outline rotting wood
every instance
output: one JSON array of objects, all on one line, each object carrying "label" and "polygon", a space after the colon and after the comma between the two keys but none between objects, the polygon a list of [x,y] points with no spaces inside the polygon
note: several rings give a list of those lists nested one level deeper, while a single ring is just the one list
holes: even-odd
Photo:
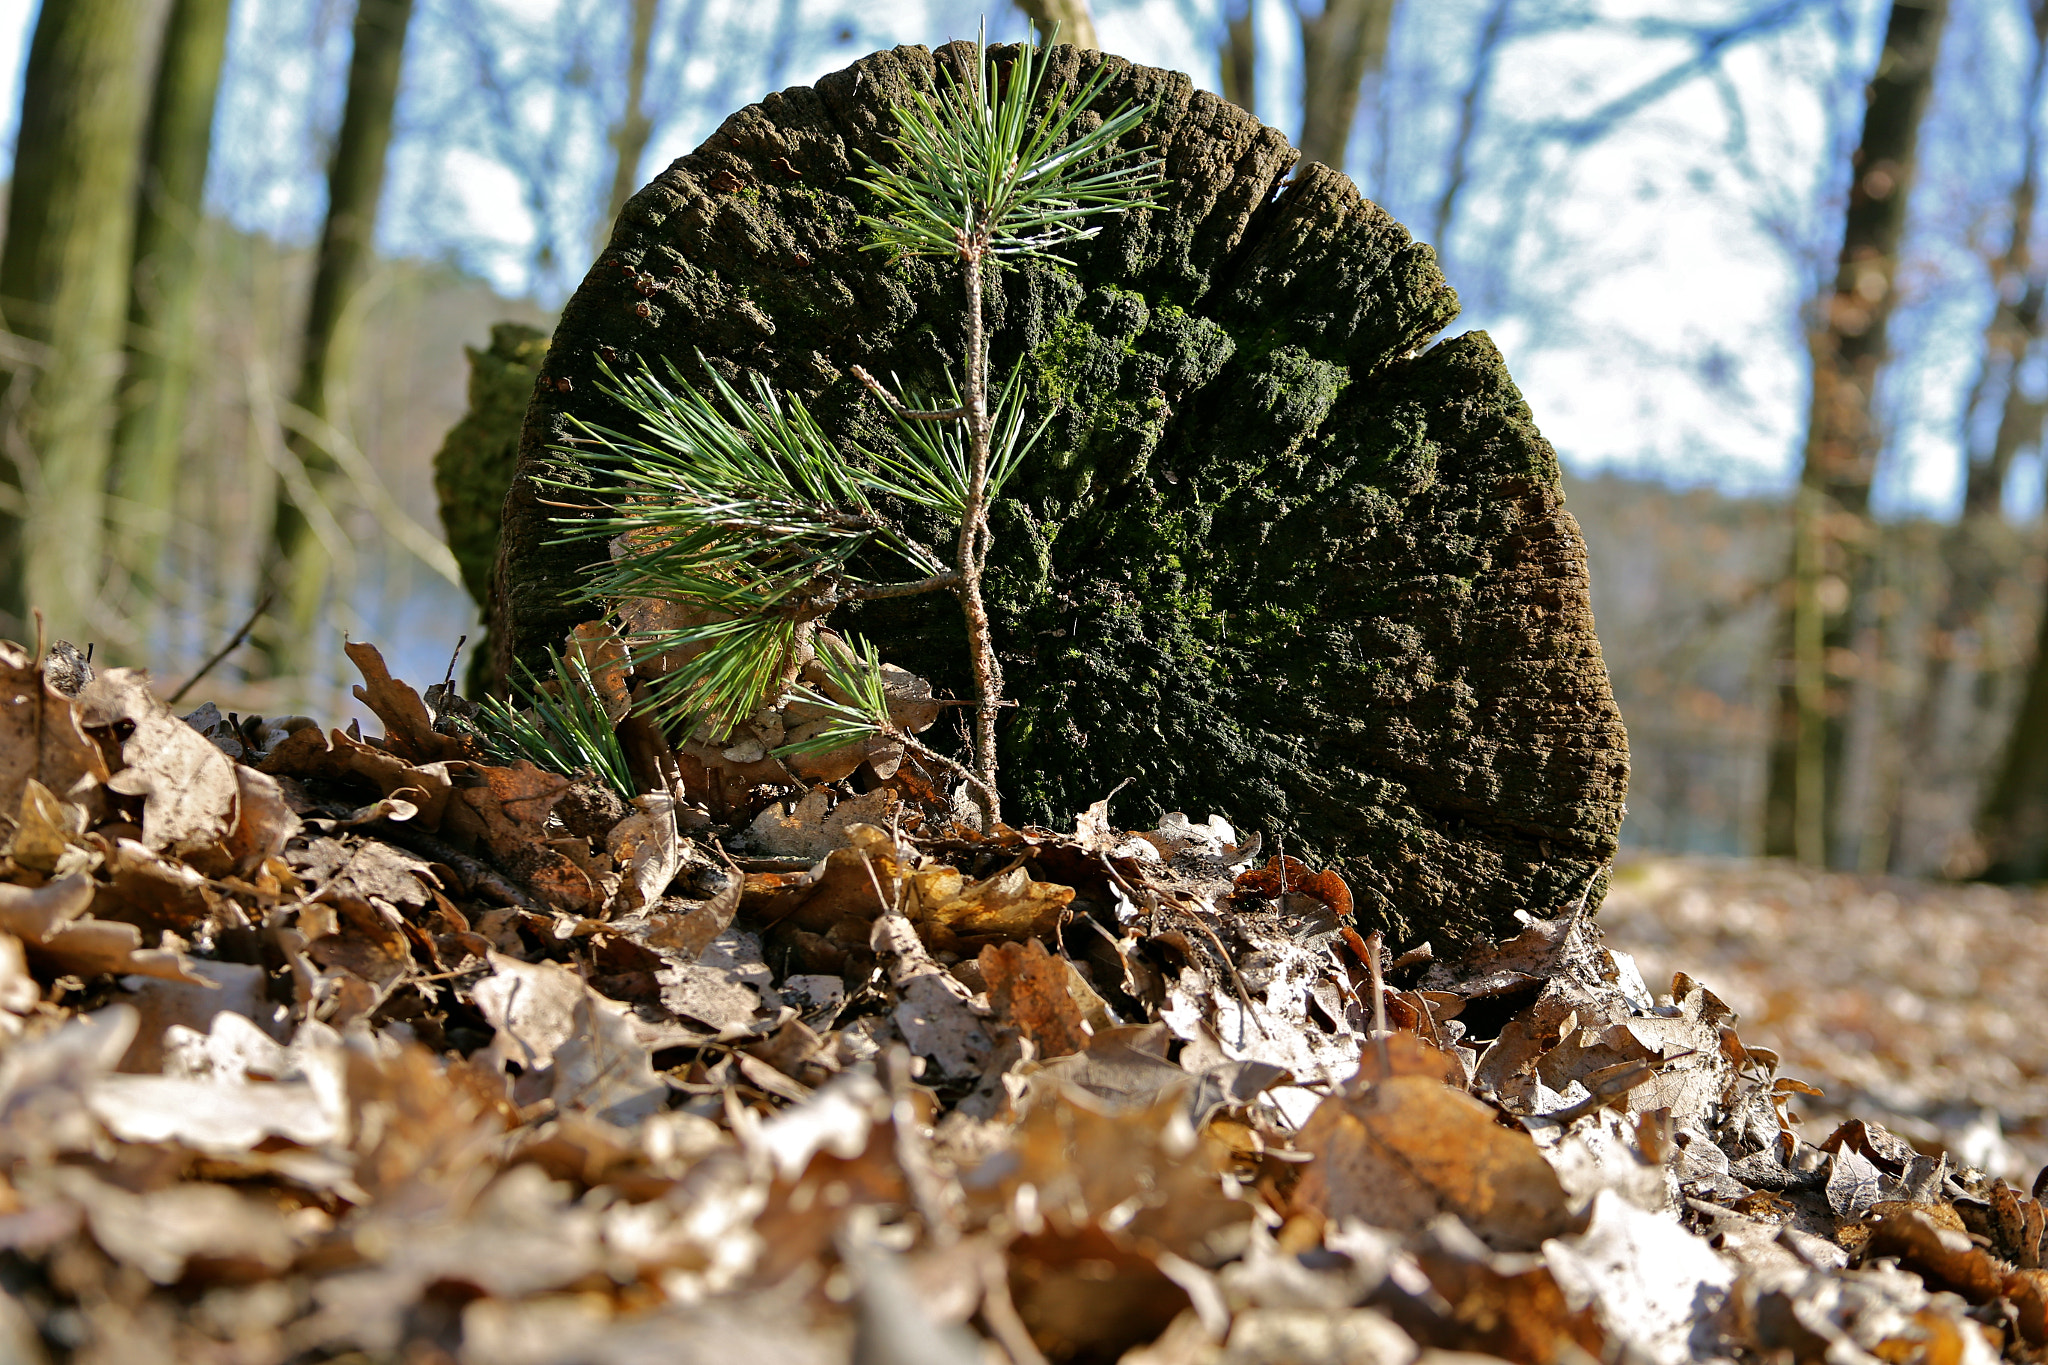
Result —
[{"label": "rotting wood", "polygon": [[[1175,74],[1064,47],[1049,54],[1056,70],[1082,77],[1103,61],[1121,69],[1106,98],[1158,102],[1138,137],[1162,146],[1170,180],[1161,209],[1116,221],[1063,266],[1034,264],[992,280],[988,300],[998,371],[1024,354],[1039,402],[1059,405],[1046,439],[997,506],[988,596],[1013,712],[1002,733],[1010,818],[1062,823],[1128,776],[1127,809],[1214,811],[1340,867],[1357,890],[1359,919],[1398,945],[1513,933],[1518,911],[1544,918],[1568,909],[1613,854],[1627,776],[1627,746],[1591,624],[1584,544],[1564,504],[1556,458],[1483,332],[1429,345],[1458,309],[1432,253],[1328,167],[1302,167],[1280,133]],[[562,494],[537,485],[569,417],[617,426],[598,368],[650,362],[760,372],[851,438],[873,436],[887,419],[851,366],[942,392],[945,358],[961,354],[959,282],[939,266],[861,251],[859,151],[879,153],[890,102],[972,51],[888,51],[744,109],[627,203],[609,245],[566,308],[528,410],[496,578],[497,658],[534,657],[592,611],[569,598],[591,544],[559,542]],[[957,607],[942,598],[861,603],[847,621],[952,696],[972,692]]]}]

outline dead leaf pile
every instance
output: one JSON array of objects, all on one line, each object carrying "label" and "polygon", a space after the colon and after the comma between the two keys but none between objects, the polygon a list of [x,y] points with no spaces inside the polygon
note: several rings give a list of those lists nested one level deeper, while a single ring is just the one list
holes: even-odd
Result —
[{"label": "dead leaf pile", "polygon": [[1123,832],[1098,802],[1073,831],[959,828],[913,776],[863,760],[862,789],[701,782],[669,751],[658,795],[609,803],[579,779],[493,762],[439,688],[425,700],[352,645],[382,735],[166,708],[138,672],[58,676],[12,645],[0,659],[0,1357],[11,1361],[604,1365],[687,1361],[1026,1362],[1450,1364],[1449,1351],[1538,1365],[1596,1360],[2035,1361],[2048,1351],[2043,1191],[2022,1192],[1858,1119],[1806,1141],[1775,1055],[1740,1038],[1729,1005],[1681,972],[1658,994],[1577,905],[1503,943],[1387,954],[1357,928],[1342,878],[1263,851],[1216,817]]}]

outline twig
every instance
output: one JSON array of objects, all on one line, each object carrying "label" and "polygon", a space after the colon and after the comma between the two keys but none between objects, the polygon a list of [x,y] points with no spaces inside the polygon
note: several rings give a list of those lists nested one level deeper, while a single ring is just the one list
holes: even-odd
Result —
[{"label": "twig", "polygon": [[933,575],[923,580],[851,587],[845,594],[845,601],[872,601],[954,590],[961,583],[961,575],[957,570]]},{"label": "twig", "polygon": [[175,705],[199,682],[241,645],[273,602],[276,594],[274,590],[265,594],[229,641],[204,662],[166,701],[166,705]]},{"label": "twig", "polygon": [[897,417],[906,420],[929,421],[962,420],[970,415],[970,410],[965,405],[945,410],[911,410],[892,394],[861,366],[852,364],[848,371],[855,379],[884,402]]},{"label": "twig", "polygon": [[897,737],[909,752],[922,759],[930,760],[964,779],[984,798],[987,810],[995,810],[997,798],[991,785],[979,773],[952,759],[931,749],[906,733]]},{"label": "twig", "polygon": [[1214,947],[1234,987],[1246,1016],[1264,1039],[1270,1040],[1271,1036],[1256,1013],[1251,996],[1238,970],[1218,935],[1194,913],[1187,917],[1209,940]]},{"label": "twig", "polygon": [[886,1070],[891,1096],[891,1115],[897,1159],[914,1204],[926,1228],[927,1241],[938,1247],[948,1247],[958,1242],[961,1233],[947,1212],[944,1192],[931,1166],[918,1126],[911,1095],[910,1054],[904,1044],[893,1044],[886,1055]]},{"label": "twig", "polygon": [[905,583],[868,583],[846,588],[846,596],[831,598],[831,606],[838,606],[842,602],[880,602],[885,598],[912,598],[928,591],[950,591],[961,584],[961,574],[955,569],[946,573],[936,573],[927,579],[914,579]]},{"label": "twig", "polygon": [[1001,1253],[990,1251],[982,1256],[982,1280],[983,1286],[982,1315],[985,1325],[1014,1365],[1047,1365],[1046,1357],[1038,1350],[1015,1307],[1009,1292],[1007,1267]]},{"label": "twig", "polygon": [[467,637],[466,632],[459,636],[457,644],[452,652],[450,661],[444,676],[444,686],[452,686],[454,672],[462,649],[466,643]]},{"label": "twig", "polygon": [[877,873],[866,850],[862,848],[860,855],[872,886],[875,891],[883,913],[901,913],[901,879],[891,878],[896,882],[898,890],[895,904],[882,891]]},{"label": "twig", "polygon": [[1380,962],[1382,936],[1380,931],[1376,930],[1365,939],[1367,966],[1373,993],[1373,1034],[1382,1079],[1389,1079],[1392,1073],[1390,1060],[1384,998],[1384,986]]}]

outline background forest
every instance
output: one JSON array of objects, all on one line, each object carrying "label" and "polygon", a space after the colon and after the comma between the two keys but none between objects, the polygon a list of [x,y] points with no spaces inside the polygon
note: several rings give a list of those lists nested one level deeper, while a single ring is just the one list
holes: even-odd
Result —
[{"label": "background forest", "polygon": [[[1178,68],[1277,125],[1437,247],[1471,326],[1492,331],[1567,469],[1569,498],[1589,541],[1599,630],[1636,755],[1625,841],[1640,848],[1784,854],[1845,868],[2033,879],[2048,870],[2048,678],[2036,646],[2048,583],[2041,434],[2048,411],[2048,225],[2038,220],[2048,0],[1094,0],[987,10],[991,39],[1021,38],[1034,20],[1143,63]],[[469,359],[501,320],[544,327],[591,263],[625,197],[745,103],[889,45],[970,36],[985,16],[975,4],[774,0],[4,0],[0,20],[10,190],[0,268],[0,635],[78,639],[175,684],[267,602],[254,636],[208,684],[226,710],[343,712],[341,634],[378,640],[402,677],[437,680],[476,614],[436,522],[431,456],[464,408]]]}]

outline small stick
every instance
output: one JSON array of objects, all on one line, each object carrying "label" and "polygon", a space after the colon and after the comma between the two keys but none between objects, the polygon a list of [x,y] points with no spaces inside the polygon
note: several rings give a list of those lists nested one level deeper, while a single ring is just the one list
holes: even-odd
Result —
[{"label": "small stick", "polygon": [[1014,1365],[1047,1365],[1046,1357],[1038,1350],[1015,1307],[1008,1288],[1007,1268],[1001,1254],[991,1251],[981,1256],[983,1285],[982,1318],[999,1346]]},{"label": "small stick", "polygon": [[1381,931],[1376,930],[1366,938],[1366,960],[1373,993],[1373,1033],[1382,1079],[1391,1077],[1391,1069],[1384,999],[1384,986],[1380,962],[1382,939]]},{"label": "small stick", "polygon": [[891,1100],[891,1118],[895,1133],[895,1155],[915,1207],[926,1227],[926,1240],[936,1248],[950,1247],[959,1241],[961,1231],[948,1214],[944,1189],[932,1167],[919,1130],[911,1096],[910,1053],[903,1044],[893,1044],[884,1059]]},{"label": "small stick", "polygon": [[951,409],[926,411],[910,409],[894,396],[860,365],[849,366],[849,373],[860,383],[879,398],[901,419],[927,421],[964,420],[972,414],[965,405]]},{"label": "small stick", "polygon": [[1262,1037],[1270,1040],[1271,1036],[1256,1013],[1252,998],[1238,970],[1218,935],[1196,915],[1188,914],[1189,922],[1206,936],[1215,949],[1234,987],[1244,1013]]},{"label": "small stick", "polygon": [[898,889],[895,904],[882,891],[878,877],[868,853],[863,848],[860,855],[872,886],[877,896],[880,907],[885,914],[902,914],[901,899],[902,885],[900,879],[892,878]]},{"label": "small stick", "polygon": [[204,662],[166,701],[166,705],[175,705],[199,682],[203,679],[244,641],[273,602],[275,591],[266,593],[229,641]]},{"label": "small stick", "polygon": [[453,676],[460,653],[466,643],[467,637],[466,632],[459,636],[444,677],[444,686],[452,686]]}]

